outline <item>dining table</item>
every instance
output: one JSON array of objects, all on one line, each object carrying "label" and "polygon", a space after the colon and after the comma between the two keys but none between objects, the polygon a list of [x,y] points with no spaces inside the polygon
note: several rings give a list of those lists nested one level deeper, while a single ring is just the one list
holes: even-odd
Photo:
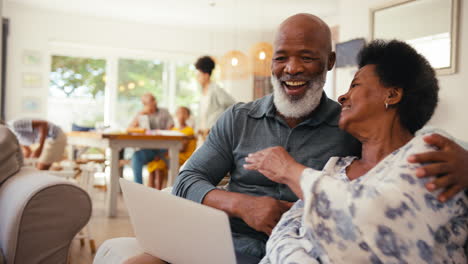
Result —
[{"label": "dining table", "polygon": [[183,145],[183,141],[188,137],[175,131],[154,131],[150,133],[111,133],[87,131],[73,131],[67,133],[67,138],[68,144],[72,146],[71,151],[77,146],[83,146],[101,148],[110,150],[110,160],[109,164],[110,170],[110,180],[107,195],[106,203],[107,215],[110,217],[115,217],[117,213],[117,200],[120,189],[119,180],[122,175],[122,171],[119,166],[119,153],[122,149],[127,148],[154,149],[168,149],[169,165],[167,186],[172,186],[178,173],[179,167],[179,152]]}]

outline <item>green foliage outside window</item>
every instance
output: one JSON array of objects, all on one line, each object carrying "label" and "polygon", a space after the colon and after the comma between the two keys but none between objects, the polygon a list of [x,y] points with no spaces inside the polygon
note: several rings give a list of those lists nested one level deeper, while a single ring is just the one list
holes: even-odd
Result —
[{"label": "green foliage outside window", "polygon": [[61,93],[67,97],[75,96],[92,97],[103,96],[105,88],[105,79],[106,61],[102,59],[97,59],[61,56],[52,56],[50,78],[51,92],[57,95]]},{"label": "green foliage outside window", "polygon": [[[141,95],[149,91],[157,98],[159,107],[168,107],[173,110],[178,106],[185,106],[190,108],[195,116],[198,111],[198,105],[200,98],[200,89],[196,79],[196,71],[192,63],[174,62],[164,62],[157,60],[125,59],[118,59],[117,85],[116,89],[117,95],[117,102],[113,110],[114,121],[122,127],[126,127],[134,116],[142,107],[140,100]],[[89,58],[64,56],[52,56],[51,64],[49,94],[49,118],[64,120],[62,126],[69,127],[71,122],[85,126],[93,126],[97,122],[102,122],[104,113],[104,100],[106,81],[106,60]],[[175,87],[175,105],[171,105],[168,95],[172,93],[168,90]],[[175,81],[175,86],[169,86]],[[168,72],[174,70],[176,72]]]},{"label": "green foliage outside window", "polygon": [[176,64],[176,106],[185,106],[190,108],[192,112],[197,112],[198,105],[200,98],[200,90],[196,82],[196,71],[193,65],[187,64]]},{"label": "green foliage outside window", "polygon": [[130,98],[139,97],[147,92],[153,93],[159,99],[163,94],[163,64],[159,61],[124,59],[119,59],[118,78],[119,99],[124,98]]},{"label": "green foliage outside window", "polygon": [[124,127],[128,126],[133,117],[137,112],[142,110],[142,105],[140,99],[141,95],[148,92],[152,93],[156,97],[159,106],[165,105],[163,83],[164,65],[161,61],[153,60],[120,59],[119,59],[118,62],[118,97],[116,115],[117,123]]}]

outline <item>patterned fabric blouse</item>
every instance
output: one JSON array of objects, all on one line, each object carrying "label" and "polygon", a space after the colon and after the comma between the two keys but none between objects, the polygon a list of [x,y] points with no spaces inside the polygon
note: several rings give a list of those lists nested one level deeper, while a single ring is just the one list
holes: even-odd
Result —
[{"label": "patterned fabric blouse", "polygon": [[464,248],[467,242],[468,222],[468,199],[464,192],[460,193],[446,203],[440,203],[437,199],[438,192],[431,193],[426,190],[425,183],[431,179],[420,179],[415,176],[415,169],[421,165],[408,163],[407,158],[413,154],[434,150],[422,140],[422,135],[418,135],[404,146],[390,154],[376,166],[364,175],[350,182],[346,175],[346,169],[356,157],[331,158],[322,172],[307,168],[303,173],[301,183],[305,201],[299,200],[289,211],[284,214],[267,243],[267,253],[261,263],[432,263],[467,263]]}]

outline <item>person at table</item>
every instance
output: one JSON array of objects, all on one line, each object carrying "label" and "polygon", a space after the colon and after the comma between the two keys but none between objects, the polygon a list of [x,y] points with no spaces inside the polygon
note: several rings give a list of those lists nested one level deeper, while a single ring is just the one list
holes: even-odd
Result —
[{"label": "person at table", "polygon": [[[136,114],[129,126],[129,128],[142,128],[148,126],[148,129],[154,130],[155,129],[171,129],[174,125],[173,119],[168,110],[164,108],[158,107],[157,101],[153,94],[148,92],[141,96],[141,100],[143,107],[141,111]],[[148,120],[148,123],[142,123]]]},{"label": "person at table", "polygon": [[[57,162],[63,159],[65,148],[67,143],[67,139],[65,134],[60,127],[48,121],[44,120],[28,118],[14,120],[10,123],[10,127],[18,139],[22,149],[23,155],[26,158],[37,158],[36,167],[40,170],[48,170],[54,162]],[[38,145],[34,149],[33,145]]]},{"label": "person at table", "polygon": [[455,197],[445,203],[437,200],[439,192],[431,192],[434,188],[431,182],[435,177],[421,179],[417,177],[422,164],[418,163],[412,164],[407,161],[415,154],[437,150],[422,139],[433,132],[414,133],[423,127],[433,114],[437,104],[439,87],[434,71],[427,60],[406,43],[397,40],[387,41],[376,40],[361,50],[359,57],[359,69],[354,78],[347,93],[339,97],[338,101],[341,105],[339,127],[352,135],[362,143],[361,156],[331,157],[322,171],[313,169],[297,163],[283,147],[273,147],[248,155],[245,169],[256,170],[274,182],[288,185],[300,199],[289,211],[284,214],[267,242],[266,256],[260,263],[467,263],[465,250],[468,234],[468,197],[457,188]]},{"label": "person at table", "polygon": [[[149,129],[171,129],[174,125],[173,120],[167,109],[158,107],[156,99],[151,93],[146,93],[140,98],[143,105],[143,110],[138,113],[130,124],[129,128],[136,128],[144,126],[149,126]],[[160,157],[161,159],[165,159],[166,149],[140,149],[134,153],[131,160],[131,164],[134,176],[134,181],[141,184],[143,183],[142,171],[144,166],[156,157]],[[139,124],[144,120],[148,122],[148,124]]]},{"label": "person at table", "polygon": [[210,56],[203,56],[198,59],[195,64],[195,68],[197,69],[197,73],[196,78],[201,87],[202,91],[199,107],[199,114],[197,120],[196,119],[197,134],[201,136],[201,142],[203,142],[212,127],[221,115],[227,108],[235,103],[234,98],[216,84],[211,77],[216,64]]},{"label": "person at table", "polygon": [[[196,140],[194,136],[194,131],[192,127],[187,124],[187,122],[190,118],[191,112],[189,108],[181,106],[177,109],[176,114],[176,119],[179,127],[174,127],[173,130],[178,131],[182,133],[188,137],[188,138],[183,141],[183,145],[180,151],[179,156],[179,165],[183,165],[188,159],[196,149]],[[167,163],[157,155],[154,160],[150,162],[147,166],[149,174],[149,186],[160,190],[165,187],[165,182],[167,182]]]}]

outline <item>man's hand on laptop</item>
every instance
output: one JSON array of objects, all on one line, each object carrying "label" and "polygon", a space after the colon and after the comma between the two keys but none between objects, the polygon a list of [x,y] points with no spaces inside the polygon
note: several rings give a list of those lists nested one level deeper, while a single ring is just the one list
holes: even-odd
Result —
[{"label": "man's hand on laptop", "polygon": [[263,232],[270,236],[272,230],[276,225],[280,219],[283,213],[290,209],[293,203],[275,199],[271,197],[266,196],[260,197],[254,197],[252,196],[242,204],[239,213],[240,216],[249,226],[258,231]]}]

